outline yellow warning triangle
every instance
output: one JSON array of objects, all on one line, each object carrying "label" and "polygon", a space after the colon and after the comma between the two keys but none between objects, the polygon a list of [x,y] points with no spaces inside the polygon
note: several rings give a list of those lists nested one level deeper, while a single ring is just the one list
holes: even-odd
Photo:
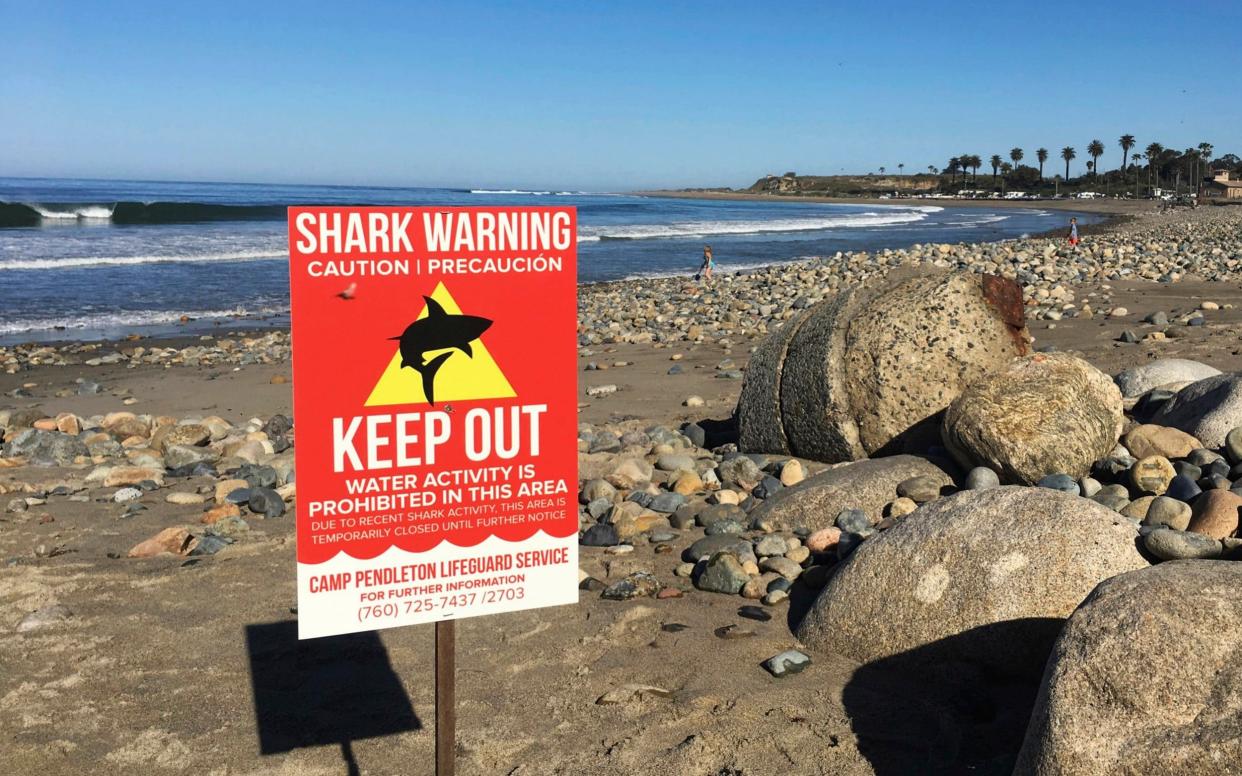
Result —
[{"label": "yellow warning triangle", "polygon": [[[437,406],[445,402],[514,397],[516,393],[480,338],[470,343],[473,356],[468,356],[460,350],[450,348],[424,352],[423,357],[428,362],[444,352],[450,354],[434,376],[434,392]],[[422,375],[413,368],[401,368],[401,354],[399,346],[366,401],[365,407],[428,403],[423,388]],[[430,296],[450,315],[461,315],[462,311],[441,282]],[[430,315],[425,304],[416,321]]]}]

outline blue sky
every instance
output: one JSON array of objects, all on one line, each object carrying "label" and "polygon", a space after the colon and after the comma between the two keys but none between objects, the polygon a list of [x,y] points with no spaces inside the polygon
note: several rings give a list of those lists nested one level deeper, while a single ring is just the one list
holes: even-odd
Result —
[{"label": "blue sky", "polygon": [[419,185],[552,187],[603,191],[660,186],[745,186],[766,172],[864,172],[904,162],[909,173],[964,152],[1006,155],[1010,147],[1078,148],[1080,171],[1088,141],[1098,136],[1109,148],[1101,167],[1116,167],[1121,133],[1179,148],[1206,141],[1242,155],[1242,105],[1236,97],[1242,49],[1229,39],[1242,29],[1242,3],[932,2],[779,3],[585,2],[547,3],[87,2],[0,2],[0,175]]}]

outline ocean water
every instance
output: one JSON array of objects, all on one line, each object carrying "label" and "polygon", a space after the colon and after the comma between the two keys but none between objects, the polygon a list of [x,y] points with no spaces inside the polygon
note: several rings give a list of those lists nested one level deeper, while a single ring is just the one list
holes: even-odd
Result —
[{"label": "ocean water", "polygon": [[[0,178],[0,342],[116,337],[127,333],[181,331],[244,318],[281,323],[288,309],[285,207],[295,204],[381,205],[576,205],[579,212],[579,281],[586,282],[694,273],[704,244],[711,243],[720,273],[848,251],[904,247],[915,243],[1000,240],[1063,226],[1070,214],[1030,208],[997,210],[895,204],[891,206],[701,200],[562,191],[400,188]],[[183,315],[195,319],[190,328],[176,324]],[[1079,213],[1082,224],[1099,218]]]}]

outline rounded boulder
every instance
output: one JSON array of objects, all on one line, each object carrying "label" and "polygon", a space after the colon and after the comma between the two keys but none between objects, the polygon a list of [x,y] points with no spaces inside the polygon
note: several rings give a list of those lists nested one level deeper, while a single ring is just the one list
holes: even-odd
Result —
[{"label": "rounded boulder", "polygon": [[831,579],[797,629],[799,640],[814,648],[840,653],[865,664],[877,661],[912,670],[946,661],[971,664],[1000,675],[1037,679],[1065,618],[1099,582],[1116,574],[1149,566],[1137,547],[1138,531],[1131,521],[1092,501],[1050,489],[1006,486],[960,493],[922,506],[918,511],[862,543]]},{"label": "rounded boulder", "polygon": [[1120,774],[1222,776],[1236,773],[1242,754],[1242,651],[1242,564],[1228,561],[1175,561],[1117,576],[1101,583],[1070,618],[1052,650],[1014,773],[1018,776],[1049,774]]},{"label": "rounded boulder", "polygon": [[944,444],[963,467],[985,466],[997,472],[1003,481],[1032,484],[1049,474],[1064,473],[1078,479],[1088,474],[1094,461],[1106,457],[1118,441],[1124,422],[1121,393],[1109,377],[1078,357],[1060,353],[1042,353],[1013,360],[1003,369],[974,382],[947,408],[941,430]]}]

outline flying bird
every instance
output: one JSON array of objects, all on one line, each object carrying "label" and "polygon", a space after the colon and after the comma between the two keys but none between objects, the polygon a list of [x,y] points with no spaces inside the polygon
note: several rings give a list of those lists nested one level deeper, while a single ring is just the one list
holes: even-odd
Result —
[{"label": "flying bird", "polygon": [[[473,352],[470,344],[492,325],[493,321],[482,317],[447,313],[440,304],[430,297],[424,296],[428,315],[410,324],[400,336],[388,338],[400,341],[401,368],[412,368],[421,374],[424,393],[429,403],[434,406],[434,381],[436,373],[456,349],[472,358]],[[424,356],[428,351],[451,349],[426,361]]]}]

